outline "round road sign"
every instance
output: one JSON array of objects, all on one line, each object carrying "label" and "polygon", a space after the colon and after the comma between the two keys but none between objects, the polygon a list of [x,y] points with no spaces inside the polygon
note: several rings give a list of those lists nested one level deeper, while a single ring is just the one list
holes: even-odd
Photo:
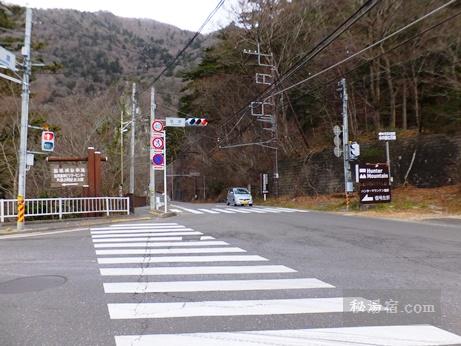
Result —
[{"label": "round road sign", "polygon": [[152,145],[154,149],[162,150],[164,147],[164,142],[163,138],[159,137],[154,137],[152,141]]},{"label": "round road sign", "polygon": [[341,127],[337,125],[336,124],[333,128],[333,133],[337,136],[342,132]]},{"label": "round road sign", "polygon": [[164,158],[163,154],[154,154],[152,158],[152,164],[158,166],[160,166],[164,164]]},{"label": "round road sign", "polygon": [[163,130],[163,125],[161,121],[154,121],[152,124],[152,129],[156,132],[162,132]]}]

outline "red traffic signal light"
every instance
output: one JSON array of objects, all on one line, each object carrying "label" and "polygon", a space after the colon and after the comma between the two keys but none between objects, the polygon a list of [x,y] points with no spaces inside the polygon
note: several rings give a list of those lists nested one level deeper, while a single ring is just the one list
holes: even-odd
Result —
[{"label": "red traffic signal light", "polygon": [[186,118],[185,122],[186,126],[207,126],[208,122],[208,120],[204,118]]},{"label": "red traffic signal light", "polygon": [[42,151],[46,151],[50,152],[54,151],[54,142],[55,136],[54,132],[48,131],[43,131],[41,137],[41,145]]}]

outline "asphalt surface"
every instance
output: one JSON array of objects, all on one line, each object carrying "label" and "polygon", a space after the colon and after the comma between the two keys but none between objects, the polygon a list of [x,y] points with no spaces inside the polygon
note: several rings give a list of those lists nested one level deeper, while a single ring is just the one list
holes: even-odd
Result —
[{"label": "asphalt surface", "polygon": [[[461,227],[457,224],[403,222],[292,210],[240,207],[231,208],[221,204],[173,204],[178,216],[148,221],[125,221],[118,224],[93,226],[93,240],[89,229],[42,235],[36,233],[13,238],[0,237],[0,345],[116,345],[169,345],[422,345],[461,344],[461,301]],[[341,301],[341,305],[332,308],[327,299],[362,297],[359,301],[380,306],[393,302],[398,310],[352,312],[352,299]],[[396,335],[392,325],[411,326],[409,333],[415,338],[401,343],[381,340],[377,332],[359,328],[382,325],[384,333]],[[251,261],[175,262],[166,258],[166,257],[253,256]],[[314,279],[312,288],[275,288],[270,285],[301,279]],[[442,335],[440,340],[449,342],[428,343],[429,335],[418,331],[420,325],[434,326]],[[271,331],[252,343],[239,333],[229,339],[227,333],[240,331]],[[349,340],[344,331],[364,330],[371,339]],[[111,287],[116,291],[124,287],[119,283],[139,284],[137,292],[109,292]],[[170,282],[170,288],[149,292],[149,283]],[[175,223],[185,231],[159,226],[162,232],[151,226],[160,223]],[[196,281],[211,282],[212,289],[197,288]],[[289,337],[286,331],[310,330],[306,334]],[[175,336],[187,332],[181,342],[163,335]],[[226,242],[208,246],[197,246],[197,242]],[[321,327],[333,331],[327,336],[317,333]],[[113,259],[116,264],[98,263],[97,259]],[[127,257],[138,258],[139,263],[123,263]],[[271,286],[264,288],[250,288],[257,283]],[[236,281],[232,289],[224,288],[230,281]],[[196,242],[185,246],[170,243]],[[417,307],[423,307],[429,311],[418,313]],[[190,340],[197,335],[200,341],[195,344]],[[269,335],[277,332],[276,343]],[[136,339],[114,338],[129,335]],[[171,235],[182,239],[166,240]],[[208,249],[217,249],[215,253],[207,253]],[[162,258],[164,263],[150,262]],[[268,261],[256,260],[258,255]],[[277,301],[277,308],[269,306]]]}]

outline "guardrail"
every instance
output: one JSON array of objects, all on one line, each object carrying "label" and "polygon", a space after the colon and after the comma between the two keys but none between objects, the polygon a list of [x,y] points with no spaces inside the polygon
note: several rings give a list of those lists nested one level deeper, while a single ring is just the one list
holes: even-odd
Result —
[{"label": "guardrail", "polygon": [[[60,220],[65,215],[89,214],[100,213],[104,213],[108,216],[112,213],[126,213],[128,216],[130,212],[130,204],[129,197],[83,197],[79,198],[51,198],[25,199],[25,217],[35,217],[58,216]],[[0,199],[0,222],[3,223],[7,218],[17,218],[17,199]]]}]

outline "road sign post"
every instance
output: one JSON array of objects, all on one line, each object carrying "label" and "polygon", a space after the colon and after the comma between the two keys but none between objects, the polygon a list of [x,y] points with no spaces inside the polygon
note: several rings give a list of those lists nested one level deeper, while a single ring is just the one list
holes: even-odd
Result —
[{"label": "road sign post", "polygon": [[386,157],[386,161],[389,171],[389,184],[392,184],[393,178],[392,180],[391,171],[390,150],[389,145],[389,141],[395,141],[396,139],[396,132],[379,132],[378,137],[379,141],[385,141]]}]

